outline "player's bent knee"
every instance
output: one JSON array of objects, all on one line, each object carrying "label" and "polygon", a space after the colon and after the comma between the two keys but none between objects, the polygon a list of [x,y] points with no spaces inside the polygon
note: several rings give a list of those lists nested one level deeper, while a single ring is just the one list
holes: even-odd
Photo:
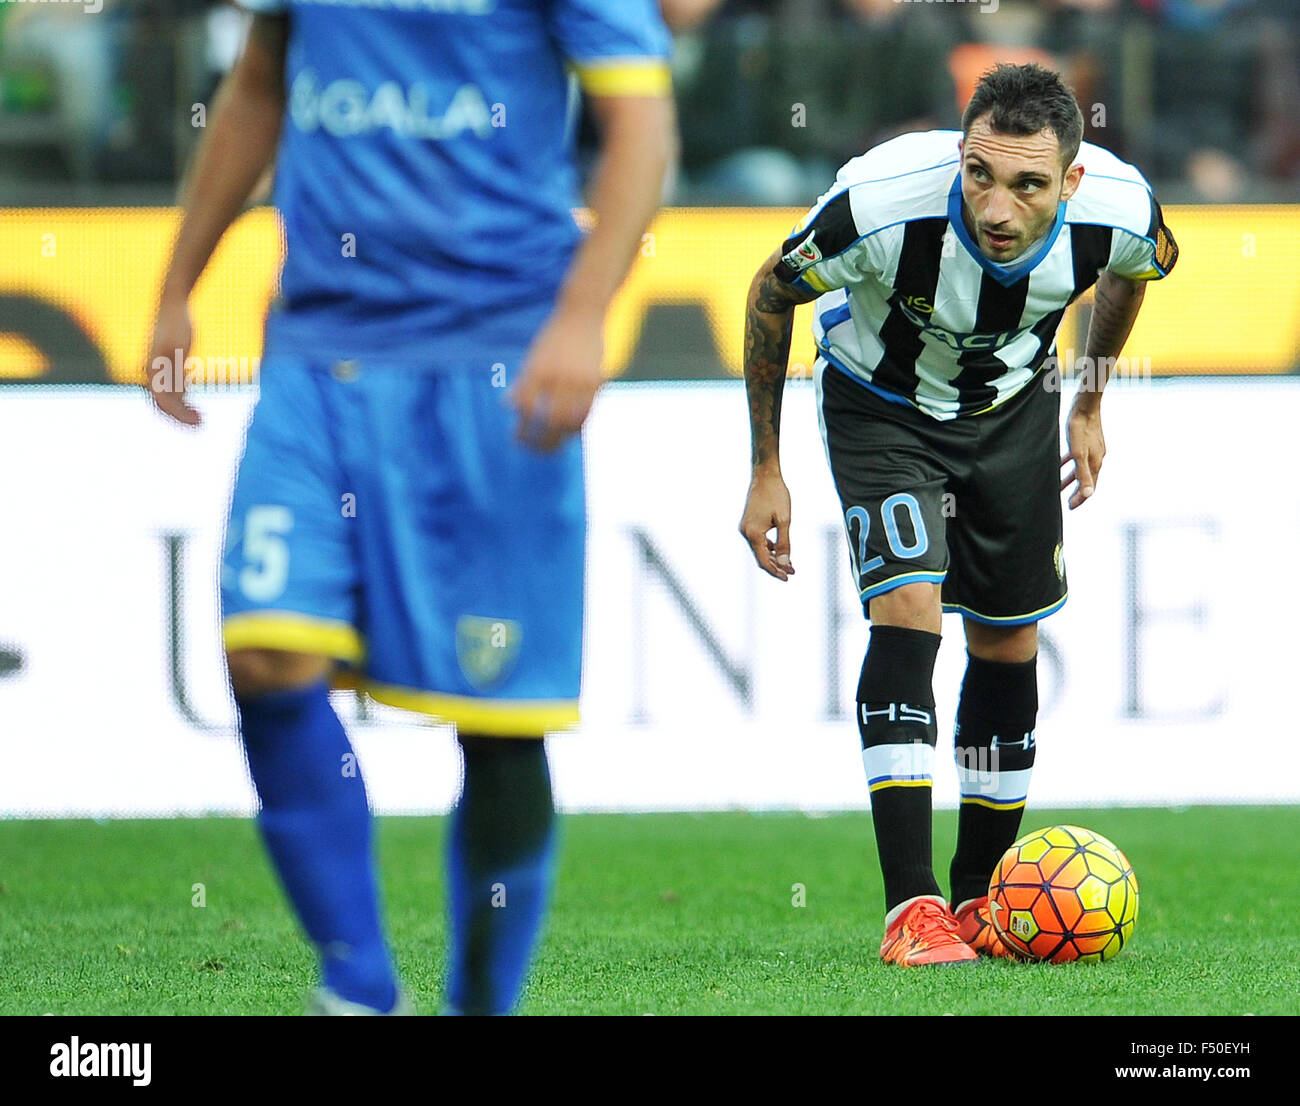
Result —
[{"label": "player's bent knee", "polygon": [[236,699],[247,699],[274,692],[307,685],[327,677],[332,669],[332,659],[321,656],[277,650],[248,648],[228,651],[227,662],[232,686]]},{"label": "player's bent knee", "polygon": [[916,583],[902,586],[874,597],[869,602],[869,617],[874,624],[894,626],[940,632],[942,613],[939,586],[927,583]]},{"label": "player's bent knee", "polygon": [[1037,653],[1038,644],[1037,623],[1011,627],[992,626],[967,620],[966,631],[968,651],[973,655],[985,660],[1004,663],[1023,663],[1034,659]]}]

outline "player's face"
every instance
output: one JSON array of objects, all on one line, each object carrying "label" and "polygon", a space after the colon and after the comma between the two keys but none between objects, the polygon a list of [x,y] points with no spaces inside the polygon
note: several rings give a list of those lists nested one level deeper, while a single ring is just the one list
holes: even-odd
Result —
[{"label": "player's face", "polygon": [[985,256],[1000,263],[1013,260],[1047,231],[1054,220],[1059,202],[1071,198],[1084,172],[1080,164],[1064,169],[1058,139],[1050,127],[1028,136],[1001,134],[990,129],[986,116],[976,120],[960,145],[964,216],[968,230]]}]

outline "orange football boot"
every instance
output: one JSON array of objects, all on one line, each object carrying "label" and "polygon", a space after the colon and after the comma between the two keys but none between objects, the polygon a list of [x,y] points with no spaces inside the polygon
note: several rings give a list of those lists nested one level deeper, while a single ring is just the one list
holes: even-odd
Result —
[{"label": "orange football boot", "polygon": [[959,936],[956,920],[944,902],[931,897],[914,899],[887,928],[881,945],[880,956],[883,961],[904,966],[943,965],[974,962],[978,959],[976,952]]},{"label": "orange football boot", "polygon": [[988,907],[988,896],[983,896],[966,902],[954,915],[957,922],[959,938],[979,955],[995,958],[1004,958],[1017,961],[1022,959],[1005,944],[992,924]]}]

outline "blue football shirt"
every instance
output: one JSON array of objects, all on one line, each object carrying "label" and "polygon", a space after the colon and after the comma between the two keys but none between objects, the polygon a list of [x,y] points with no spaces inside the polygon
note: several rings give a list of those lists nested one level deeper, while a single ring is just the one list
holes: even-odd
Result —
[{"label": "blue football shirt", "polygon": [[550,311],[580,237],[572,211],[580,203],[572,147],[574,82],[596,95],[667,94],[669,39],[654,0],[240,0],[249,11],[289,16],[285,80],[287,102],[276,171],[274,202],[283,220],[288,245],[279,298],[267,319],[267,351],[346,358],[378,357],[436,368],[441,359],[506,358],[526,344]]}]

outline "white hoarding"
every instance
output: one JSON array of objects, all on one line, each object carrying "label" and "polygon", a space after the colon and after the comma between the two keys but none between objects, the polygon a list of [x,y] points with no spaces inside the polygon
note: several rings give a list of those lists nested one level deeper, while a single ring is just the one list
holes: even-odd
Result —
[{"label": "white hoarding", "polygon": [[[587,664],[583,728],[550,742],[558,795],[566,809],[860,808],[867,804],[852,702],[866,637],[807,382],[791,382],[785,401],[781,455],[793,499],[793,579],[784,585],[758,573],[736,528],[748,479],[748,421],[741,384],[611,386],[601,395],[587,431],[590,517]],[[1300,380],[1113,384],[1104,411],[1108,453],[1097,496],[1065,522],[1071,601],[1043,625],[1038,763],[1030,801],[1044,805],[1294,801],[1300,797],[1300,746],[1293,707],[1300,597],[1289,579],[1300,538],[1300,506],[1289,484]],[[0,554],[0,815],[27,816],[246,812],[253,808],[220,663],[216,597],[218,541],[251,393],[199,395],[206,425],[196,433],[167,425],[131,390],[12,388],[0,399],[0,456],[5,508]],[[355,698],[338,697],[380,811],[444,811],[454,797],[460,769],[449,732],[376,707],[358,717]],[[948,616],[936,678],[941,733],[935,803],[955,805],[950,729],[964,660],[960,619]]]}]

